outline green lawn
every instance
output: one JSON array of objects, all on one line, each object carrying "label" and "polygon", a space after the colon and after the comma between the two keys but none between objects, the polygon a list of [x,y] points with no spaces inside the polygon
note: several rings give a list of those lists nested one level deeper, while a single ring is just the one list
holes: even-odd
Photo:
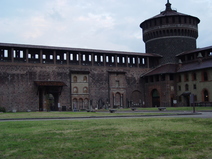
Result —
[{"label": "green lawn", "polygon": [[18,112],[16,113],[1,113],[0,115],[0,119],[11,119],[30,118],[56,118],[73,117],[90,117],[107,116],[133,116],[150,115],[158,115],[171,114],[175,114],[173,113],[165,113],[161,112],[157,113],[141,113],[131,112],[127,113],[125,112],[113,113],[95,112]]},{"label": "green lawn", "polygon": [[212,119],[182,118],[178,119],[171,118],[167,119],[163,118],[156,118],[146,119],[138,118],[136,119],[101,119],[97,120],[93,119],[89,120],[77,120],[47,121],[24,121],[0,122],[0,138],[1,142],[0,151],[0,158],[9,159],[35,159],[39,158],[52,159],[64,159],[68,158],[87,159],[127,159],[131,158],[152,159],[207,159],[212,158]]}]

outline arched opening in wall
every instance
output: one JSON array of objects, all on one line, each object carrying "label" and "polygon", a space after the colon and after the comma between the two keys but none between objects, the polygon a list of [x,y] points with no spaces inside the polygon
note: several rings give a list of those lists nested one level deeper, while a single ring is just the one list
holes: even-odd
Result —
[{"label": "arched opening in wall", "polygon": [[204,89],[202,95],[203,93],[203,101],[205,102],[209,102],[209,94],[208,90]]},{"label": "arched opening in wall", "polygon": [[121,105],[121,95],[118,91],[115,95],[114,102],[114,108],[119,108]]},{"label": "arched opening in wall", "polygon": [[45,100],[46,110],[49,111],[49,110],[52,111],[58,111],[58,94],[46,94],[45,96]]},{"label": "arched opening in wall", "polygon": [[81,97],[79,100],[79,105],[78,103],[79,109],[80,111],[80,109],[84,109],[83,106],[83,99]]},{"label": "arched opening in wall", "polygon": [[72,105],[73,103],[72,107],[73,105],[73,110],[77,110],[78,108],[78,101],[75,97],[73,100],[73,101]]},{"label": "arched opening in wall", "polygon": [[87,82],[87,76],[84,76],[83,78],[83,82]]},{"label": "arched opening in wall", "polygon": [[78,93],[78,88],[76,87],[73,88],[73,93]]},{"label": "arched opening in wall", "polygon": [[75,82],[76,84],[77,80],[77,76],[74,76],[73,78],[73,82]]},{"label": "arched opening in wall", "polygon": [[137,91],[132,92],[131,97],[133,104],[134,107],[138,107],[141,106],[142,102],[141,97],[142,96],[141,92],[136,90]]},{"label": "arched opening in wall", "polygon": [[153,89],[155,90],[152,90],[151,97],[152,95],[152,107],[160,107],[160,97],[159,93],[157,89]]},{"label": "arched opening in wall", "polygon": [[86,94],[88,93],[88,88],[86,87],[83,88],[83,93],[87,93]]},{"label": "arched opening in wall", "polygon": [[85,98],[87,99],[84,99],[84,109],[89,109],[89,99]]}]

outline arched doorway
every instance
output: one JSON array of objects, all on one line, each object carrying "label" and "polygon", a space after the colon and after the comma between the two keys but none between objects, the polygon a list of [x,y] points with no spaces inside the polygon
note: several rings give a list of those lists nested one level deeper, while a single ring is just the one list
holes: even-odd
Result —
[{"label": "arched doorway", "polygon": [[114,103],[114,107],[118,108],[117,107],[119,108],[121,105],[121,94],[120,93],[116,93],[115,96]]},{"label": "arched doorway", "polygon": [[86,98],[84,101],[84,109],[89,109],[89,100]]},{"label": "arched doorway", "polygon": [[83,99],[81,97],[79,100],[79,110],[82,109],[83,109]]},{"label": "arched doorway", "polygon": [[46,94],[45,97],[45,106],[47,111],[58,111],[58,98],[59,98],[58,94],[54,94],[48,93],[50,94]]},{"label": "arched doorway", "polygon": [[152,96],[152,107],[160,107],[160,96],[158,91],[156,90],[158,89],[154,89],[151,94]]},{"label": "arched doorway", "polygon": [[79,109],[78,108],[78,100],[77,99],[73,99],[73,110]]},{"label": "arched doorway", "polygon": [[209,94],[207,90],[205,90],[207,89],[203,90],[203,98],[204,102],[209,102]]}]

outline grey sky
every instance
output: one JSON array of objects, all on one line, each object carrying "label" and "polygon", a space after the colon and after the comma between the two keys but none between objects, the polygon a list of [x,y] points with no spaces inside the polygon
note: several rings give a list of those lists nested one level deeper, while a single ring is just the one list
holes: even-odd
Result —
[{"label": "grey sky", "polygon": [[[13,43],[39,45],[62,46],[70,47],[96,49],[111,50],[122,51],[145,52],[145,47],[142,38],[141,30],[139,26],[141,22],[158,14],[165,9],[166,0],[94,0],[0,0],[0,42],[5,43]],[[212,0],[169,0],[173,8],[182,13],[198,17],[201,21],[199,25],[199,37],[196,45],[199,47],[211,46],[211,38],[212,31],[211,27],[212,21]]]}]

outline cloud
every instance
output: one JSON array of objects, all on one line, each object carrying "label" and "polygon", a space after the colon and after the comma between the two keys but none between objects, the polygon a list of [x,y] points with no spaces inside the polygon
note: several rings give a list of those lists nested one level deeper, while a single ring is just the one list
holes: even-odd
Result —
[{"label": "cloud", "polygon": [[[142,41],[142,31],[139,26],[141,22],[158,14],[165,9],[165,3],[154,0],[145,1],[147,0],[133,1],[133,2],[126,0],[83,0],[31,0],[21,0],[17,1],[9,0],[2,0],[0,3],[5,9],[0,10],[0,28],[0,41],[3,42],[24,43],[31,44],[62,46],[85,48],[114,50],[135,51],[144,52],[144,44]],[[205,43],[209,45],[211,39],[209,35],[211,28],[210,29],[211,23],[208,19],[212,19],[211,4],[211,0],[192,0],[186,1],[184,6],[181,1],[171,0],[172,6],[173,8],[177,8],[179,12],[196,16],[200,18],[201,22],[199,26],[200,30],[199,32],[200,36],[199,41],[200,47]],[[10,3],[14,4],[11,7]]]}]

